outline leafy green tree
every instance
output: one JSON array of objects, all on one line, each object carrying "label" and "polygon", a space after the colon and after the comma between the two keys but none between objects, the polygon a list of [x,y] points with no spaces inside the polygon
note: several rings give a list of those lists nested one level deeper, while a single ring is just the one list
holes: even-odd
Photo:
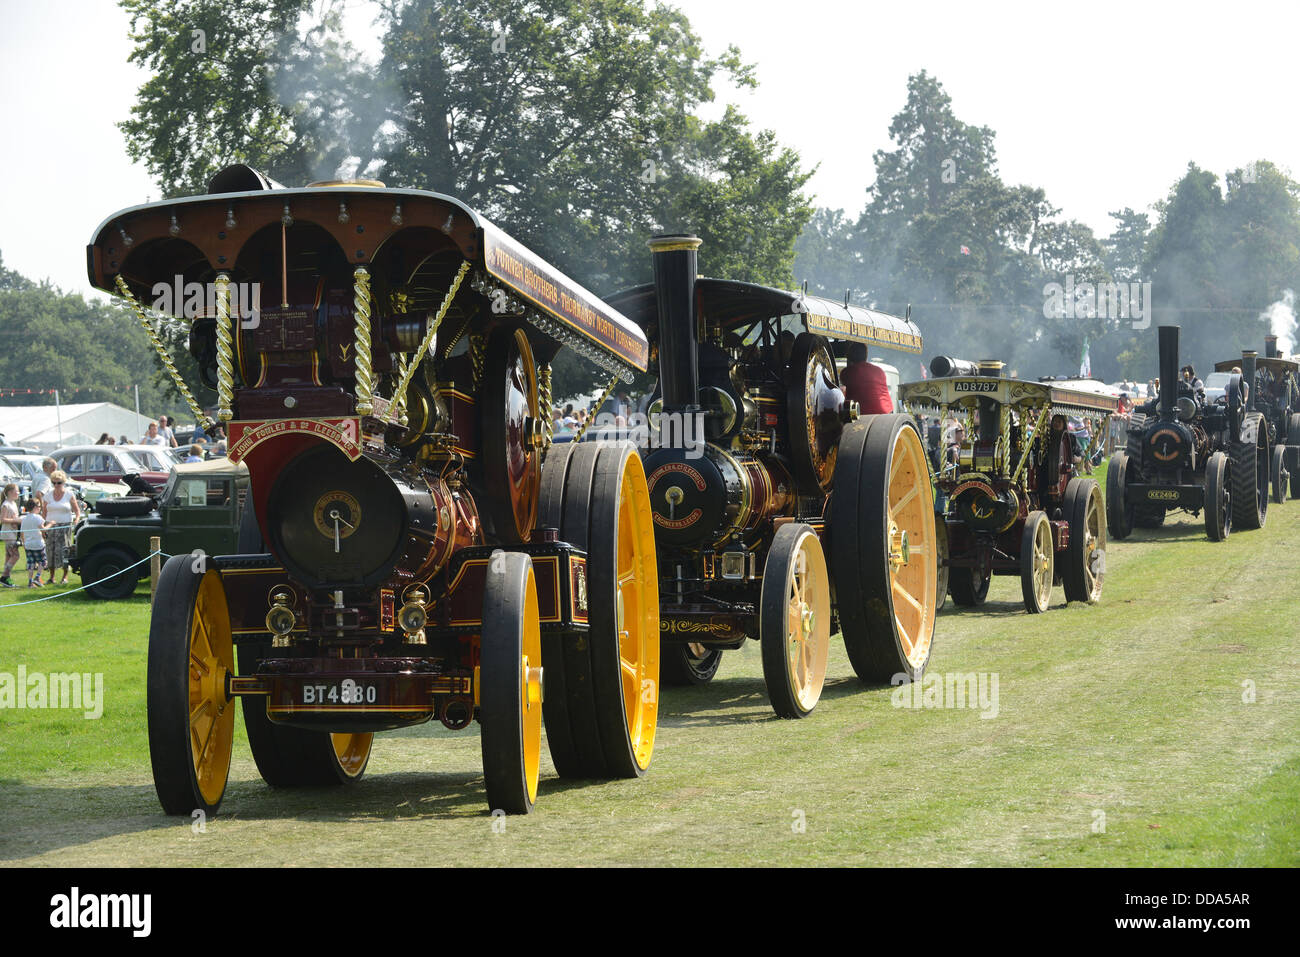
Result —
[{"label": "leafy green tree", "polygon": [[188,421],[190,414],[161,371],[145,332],[131,312],[115,303],[87,302],[81,295],[67,294],[46,282],[38,284],[6,269],[0,286],[0,405],[54,404],[53,390],[58,390],[63,403],[109,401],[129,408],[134,406],[134,387],[139,385],[142,410],[147,414],[172,413]]},{"label": "leafy green tree", "polygon": [[[637,0],[398,0],[375,5],[384,54],[377,67],[366,64],[340,34],[337,2],[326,5],[318,22],[298,35],[306,0],[187,0],[122,0],[133,16],[134,58],[153,70],[123,131],[168,193],[199,191],[212,172],[231,160],[247,161],[288,184],[350,172],[457,195],[589,288],[606,293],[650,277],[645,241],[654,231],[687,229],[703,236],[702,270],[729,277],[788,285],[792,282],[793,244],[811,212],[800,191],[807,179],[793,150],[780,147],[769,132],[754,133],[734,107],[714,122],[701,120],[698,107],[713,99],[716,79],[752,87],[753,75],[734,48],[707,58],[682,12]],[[208,57],[197,61],[179,34],[198,22],[209,27]]]},{"label": "leafy green tree", "polygon": [[1103,248],[1103,263],[1107,272],[1118,281],[1137,281],[1141,279],[1150,231],[1150,217],[1145,213],[1138,213],[1128,206],[1119,211],[1113,211],[1108,214],[1115,222],[1112,233],[1100,241]]}]

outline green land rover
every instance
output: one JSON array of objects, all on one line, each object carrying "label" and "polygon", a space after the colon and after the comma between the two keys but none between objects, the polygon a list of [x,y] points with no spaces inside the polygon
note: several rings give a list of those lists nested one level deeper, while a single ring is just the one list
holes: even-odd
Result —
[{"label": "green land rover", "polygon": [[247,467],[222,458],[175,467],[162,491],[154,496],[135,495],[99,502],[94,513],[77,530],[71,562],[92,598],[117,599],[132,595],[139,580],[149,575],[150,537],[159,536],[164,556],[200,552],[210,555],[236,554],[240,521],[249,488]]}]

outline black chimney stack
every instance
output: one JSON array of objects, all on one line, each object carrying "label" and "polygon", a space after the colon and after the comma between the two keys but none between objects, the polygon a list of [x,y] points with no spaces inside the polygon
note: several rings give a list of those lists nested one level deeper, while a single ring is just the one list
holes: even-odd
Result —
[{"label": "black chimney stack", "polygon": [[1257,353],[1253,351],[1242,351],[1242,378],[1248,387],[1246,409],[1252,412],[1255,408],[1255,392],[1257,361]]},{"label": "black chimney stack", "polygon": [[1269,358],[1275,358],[1280,357],[1280,352],[1277,345],[1278,336],[1274,335],[1265,335],[1265,356]]},{"label": "black chimney stack", "polygon": [[654,281],[658,310],[658,361],[663,407],[666,412],[698,408],[698,335],[695,302],[695,283],[697,275],[697,250],[703,241],[692,235],[656,235],[647,242],[653,254]]},{"label": "black chimney stack", "polygon": [[1159,417],[1169,422],[1176,417],[1176,402],[1178,394],[1179,371],[1178,367],[1180,326],[1158,326],[1159,342],[1159,367],[1160,371],[1159,394]]}]

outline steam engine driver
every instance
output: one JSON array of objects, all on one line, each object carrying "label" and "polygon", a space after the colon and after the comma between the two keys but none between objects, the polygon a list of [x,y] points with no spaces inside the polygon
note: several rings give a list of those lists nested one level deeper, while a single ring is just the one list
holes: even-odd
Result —
[{"label": "steam engine driver", "polygon": [[893,412],[893,403],[889,393],[885,372],[881,367],[867,361],[868,351],[865,343],[853,342],[848,347],[847,364],[841,376],[846,398],[858,402],[861,414],[883,414]]}]

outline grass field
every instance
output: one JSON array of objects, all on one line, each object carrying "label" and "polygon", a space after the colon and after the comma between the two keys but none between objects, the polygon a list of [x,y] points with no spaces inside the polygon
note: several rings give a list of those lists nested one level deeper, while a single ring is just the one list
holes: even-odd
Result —
[{"label": "grass field", "polygon": [[[776,719],[767,705],[757,645],[727,655],[716,682],[704,689],[665,691],[655,762],[644,780],[574,784],[557,780],[545,753],[537,811],[494,828],[483,801],[478,734],[430,726],[378,736],[366,779],[354,788],[272,792],[256,773],[240,722],[226,803],[202,832],[160,813],[150,775],[145,716],[147,594],[117,604],[70,598],[0,610],[0,672],[103,672],[106,701],[98,721],[64,710],[0,710],[0,861],[33,865],[720,865],[753,864],[1210,866],[1300,864],[1300,602],[1300,501],[1270,508],[1267,528],[1212,545],[1189,516],[1109,547],[1104,597],[1096,607],[1066,606],[1060,587],[1047,614],[1029,617],[1021,608],[1018,578],[996,578],[983,610],[956,612],[950,602],[940,616],[931,673],[997,676],[997,710],[894,707],[895,689],[861,687],[836,641],[826,691],[815,713],[799,723]],[[1,603],[35,595],[25,589],[0,595]]]}]

